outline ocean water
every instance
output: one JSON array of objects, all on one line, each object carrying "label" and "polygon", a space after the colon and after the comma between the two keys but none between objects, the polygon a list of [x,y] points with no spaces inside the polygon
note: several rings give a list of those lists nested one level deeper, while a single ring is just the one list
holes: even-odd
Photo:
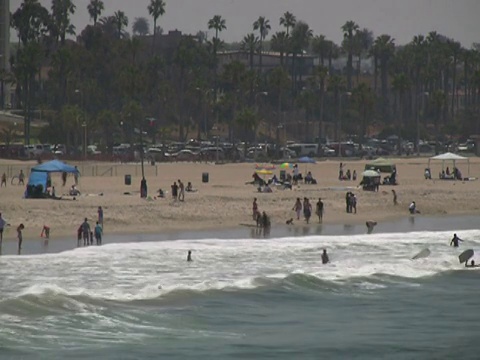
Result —
[{"label": "ocean water", "polygon": [[[478,359],[480,327],[480,269],[466,269],[458,262],[458,255],[467,248],[480,249],[480,230],[464,230],[457,232],[465,241],[459,250],[449,247],[452,231],[426,231],[366,234],[294,236],[262,238],[195,239],[111,243],[101,247],[91,247],[44,254],[0,256],[0,359],[321,359]],[[430,257],[413,261],[412,257],[424,248],[432,250]],[[325,247],[328,251],[332,263],[322,266],[320,256]],[[193,262],[186,263],[187,250],[193,250]]]}]

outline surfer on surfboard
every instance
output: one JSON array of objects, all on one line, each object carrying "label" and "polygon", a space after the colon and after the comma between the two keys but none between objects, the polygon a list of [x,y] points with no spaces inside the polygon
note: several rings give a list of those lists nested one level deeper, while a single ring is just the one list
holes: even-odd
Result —
[{"label": "surfer on surfboard", "polygon": [[454,234],[454,236],[450,243],[450,246],[459,247],[459,242],[463,242],[464,241],[460,239],[457,235],[458,234]]}]

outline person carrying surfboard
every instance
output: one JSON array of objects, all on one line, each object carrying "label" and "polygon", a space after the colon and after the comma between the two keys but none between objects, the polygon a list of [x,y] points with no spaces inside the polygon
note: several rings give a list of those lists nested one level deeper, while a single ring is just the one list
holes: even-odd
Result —
[{"label": "person carrying surfboard", "polygon": [[457,235],[458,234],[454,234],[454,236],[452,240],[451,241],[450,246],[452,246],[452,243],[454,247],[459,247],[459,242],[463,242],[464,241],[460,239]]}]

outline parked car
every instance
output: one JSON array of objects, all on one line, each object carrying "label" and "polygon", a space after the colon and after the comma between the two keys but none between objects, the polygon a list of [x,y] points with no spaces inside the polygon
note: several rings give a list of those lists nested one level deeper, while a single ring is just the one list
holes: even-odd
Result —
[{"label": "parked car", "polygon": [[194,161],[198,160],[198,153],[188,149],[183,149],[173,155],[177,161]]}]

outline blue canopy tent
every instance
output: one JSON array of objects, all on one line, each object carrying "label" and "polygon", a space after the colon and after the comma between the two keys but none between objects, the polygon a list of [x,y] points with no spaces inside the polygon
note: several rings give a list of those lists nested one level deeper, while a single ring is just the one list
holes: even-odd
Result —
[{"label": "blue canopy tent", "polygon": [[53,172],[79,173],[78,169],[73,166],[64,163],[58,160],[54,160],[36,166],[31,169],[30,177],[29,178],[25,195],[26,198],[40,198],[44,197],[48,187],[49,178],[50,178],[49,174]]}]

